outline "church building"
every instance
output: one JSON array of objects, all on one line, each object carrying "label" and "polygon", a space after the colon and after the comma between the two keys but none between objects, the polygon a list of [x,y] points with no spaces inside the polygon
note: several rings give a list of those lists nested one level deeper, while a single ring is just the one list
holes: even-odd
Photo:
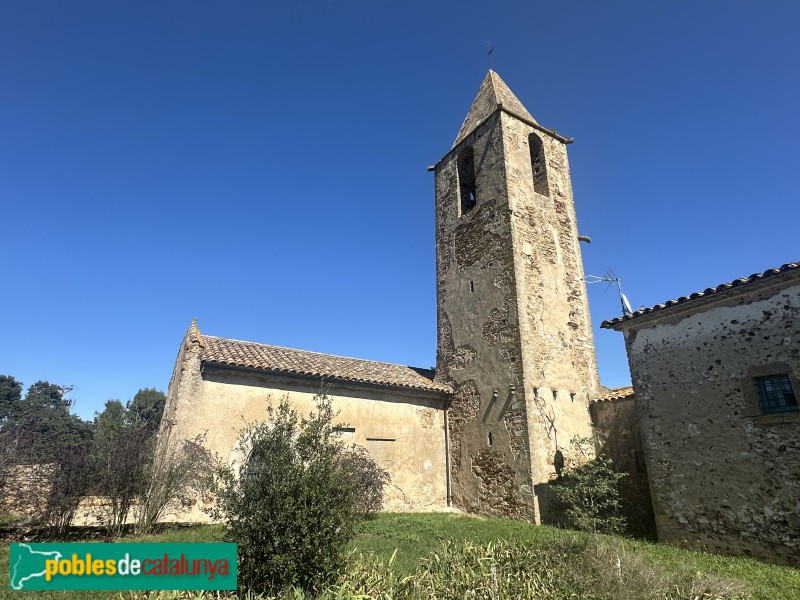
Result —
[{"label": "church building", "polygon": [[[308,413],[323,382],[340,416],[339,437],[365,447],[392,478],[384,506],[390,510],[441,510],[451,506],[477,514],[519,517],[538,523],[548,518],[549,483],[568,459],[571,438],[591,435],[590,402],[605,391],[599,382],[566,148],[571,141],[538,124],[498,75],[489,70],[451,148],[433,168],[435,185],[438,344],[435,371],[204,335],[194,320],[183,340],[170,384],[162,427],[181,440],[203,435],[208,449],[228,462],[242,457],[236,439],[244,424],[265,419],[267,405],[286,395],[300,413]],[[199,510],[186,518],[205,518]]]}]

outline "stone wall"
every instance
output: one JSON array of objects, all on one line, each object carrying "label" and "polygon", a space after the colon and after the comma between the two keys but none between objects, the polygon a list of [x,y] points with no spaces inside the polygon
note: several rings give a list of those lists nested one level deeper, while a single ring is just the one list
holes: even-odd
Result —
[{"label": "stone wall", "polygon": [[797,395],[800,378],[800,285],[790,285],[776,278],[767,284],[721,294],[712,302],[666,312],[662,315],[635,320],[624,327],[659,538],[670,543],[728,553],[749,555],[800,566],[800,414],[763,415],[757,402],[753,377],[781,373],[791,375]]},{"label": "stone wall", "polygon": [[[390,474],[391,482],[385,490],[384,508],[393,511],[444,510],[447,505],[447,487],[443,397],[439,395],[333,382],[326,393],[332,398],[337,424],[348,427],[339,434],[345,443],[354,443],[365,447],[373,457]],[[169,405],[169,422],[177,439],[193,439],[198,435],[205,435],[205,445],[211,452],[227,463],[245,458],[237,444],[240,431],[249,423],[261,422],[267,418],[266,408],[286,396],[299,414],[309,414],[315,407],[314,396],[320,391],[320,379],[273,375],[258,371],[203,366],[202,375],[198,364],[196,372],[184,367],[182,376],[172,381],[187,393],[176,392],[176,400]],[[197,506],[176,518],[182,521],[205,521],[208,517]],[[194,364],[191,341],[183,358],[190,366]]]},{"label": "stone wall", "polygon": [[6,512],[23,521],[30,519],[37,519],[46,511],[52,486],[53,478],[57,465],[52,463],[42,463],[44,464],[12,465],[5,474],[4,480],[0,480],[0,513]]},{"label": "stone wall", "polygon": [[[513,215],[511,231],[521,339],[524,396],[527,407],[531,471],[542,520],[548,521],[549,482],[556,477],[554,463],[557,452],[569,453],[571,439],[576,436],[587,437],[592,434],[587,404],[598,392],[599,379],[584,276],[566,147],[563,141],[503,112],[502,120],[509,205]],[[531,158],[531,146],[540,144],[543,152],[539,176],[547,184],[539,187],[546,193],[536,193]]]},{"label": "stone wall", "polygon": [[653,538],[657,536],[649,488],[646,465],[635,404],[635,397],[631,392],[626,395],[593,401],[589,406],[597,445],[596,452],[610,458],[618,471],[628,474],[620,483],[620,494],[623,507],[623,513],[628,523],[628,530],[631,534]]},{"label": "stone wall", "polygon": [[[587,404],[599,387],[565,143],[498,108],[476,126],[435,166],[438,336],[437,378],[452,385],[454,392],[449,417],[452,464],[452,497],[455,505],[471,512],[527,518],[536,522],[547,520],[549,482],[556,476],[554,462],[558,449],[566,449],[572,436],[592,434]],[[475,158],[476,206],[466,213],[460,200],[459,161],[465,152]],[[543,153],[536,165],[545,167],[547,173],[539,175],[539,185],[548,195],[535,193],[529,134],[540,133]],[[490,110],[473,106],[470,114]],[[476,103],[486,101],[480,91]]]},{"label": "stone wall", "polygon": [[437,285],[438,333],[437,379],[452,384],[454,392],[448,416],[451,454],[451,492],[454,505],[470,512],[534,519],[525,408],[515,391],[522,388],[521,358],[512,247],[510,242],[511,214],[507,205],[500,114],[496,113],[462,142],[464,146],[474,148],[477,205],[468,214],[460,215],[458,168],[458,149],[440,162],[436,169]]}]

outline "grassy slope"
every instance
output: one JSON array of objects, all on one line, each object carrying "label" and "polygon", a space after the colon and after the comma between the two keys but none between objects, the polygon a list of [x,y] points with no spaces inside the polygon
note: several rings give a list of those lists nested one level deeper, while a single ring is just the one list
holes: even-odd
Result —
[{"label": "grassy slope", "polygon": [[[381,514],[374,520],[367,522],[354,544],[362,552],[374,552],[377,556],[389,557],[396,547],[395,569],[403,573],[412,573],[418,560],[436,548],[443,539],[467,539],[481,543],[500,538],[524,540],[534,545],[544,547],[556,540],[571,537],[580,539],[584,534],[544,526],[536,527],[523,522],[496,518],[479,518],[457,515],[429,514]],[[800,570],[767,564],[748,558],[730,557],[684,550],[669,546],[634,540],[614,538],[626,552],[642,556],[672,571],[686,570],[717,575],[723,578],[741,582],[753,591],[753,598],[767,600],[779,599],[800,600]]]},{"label": "grassy slope", "polygon": [[[564,537],[581,538],[583,534],[544,527],[535,527],[522,522],[503,519],[476,518],[446,514],[382,514],[365,524],[362,531],[352,545],[359,552],[371,552],[386,560],[397,550],[394,566],[397,571],[404,574],[413,572],[419,560],[438,547],[443,539],[468,539],[480,544],[501,538],[523,540],[533,545],[543,547]],[[646,557],[666,568],[677,571],[688,570],[717,575],[726,579],[741,581],[754,591],[753,598],[766,600],[781,599],[791,600],[800,598],[800,570],[764,564],[751,559],[727,557],[688,551],[662,545],[616,538],[625,552]],[[156,536],[128,538],[124,541],[196,542],[219,541],[223,530],[216,526],[172,530]],[[0,598],[25,599],[49,599],[74,597],[76,593],[62,592],[10,592],[8,581],[9,565],[8,544],[0,545]],[[114,597],[109,592],[82,592],[81,598],[96,599]]]},{"label": "grassy slope", "polygon": [[477,518],[469,516],[431,513],[427,514],[381,514],[364,524],[362,531],[353,544],[357,550],[366,553],[372,552],[378,556],[388,559],[396,549],[394,568],[402,574],[409,574],[414,571],[420,559],[439,547],[444,539],[469,540],[478,543],[485,543],[498,539],[514,539],[528,541],[541,546],[553,540],[567,536],[580,537],[584,534],[546,527],[536,527],[520,521],[497,518]]}]

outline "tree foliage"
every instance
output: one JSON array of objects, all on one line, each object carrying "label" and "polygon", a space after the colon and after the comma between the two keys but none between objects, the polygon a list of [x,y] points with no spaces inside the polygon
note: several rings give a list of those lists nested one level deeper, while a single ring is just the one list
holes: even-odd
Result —
[{"label": "tree foliage", "polygon": [[2,429],[7,420],[13,415],[20,411],[20,405],[22,398],[22,383],[15,380],[14,376],[0,375],[0,429]]},{"label": "tree foliage", "polygon": [[4,497],[3,490],[7,477],[16,461],[18,436],[11,426],[7,425],[10,416],[18,412],[22,397],[22,383],[17,381],[12,376],[0,375],[0,498]]},{"label": "tree foliage", "polygon": [[42,520],[51,528],[56,536],[63,537],[71,524],[82,498],[89,493],[92,479],[92,464],[90,452],[89,444],[75,448],[62,457],[58,462],[53,464],[50,473],[48,495]]},{"label": "tree foliage", "polygon": [[344,563],[344,549],[363,516],[379,507],[388,475],[372,462],[361,447],[346,446],[334,436],[332,400],[324,393],[317,395],[317,410],[307,417],[301,417],[290,406],[287,398],[281,399],[277,406],[268,408],[267,422],[249,427],[240,436],[240,446],[247,456],[240,463],[220,468],[215,515],[227,523],[227,539],[237,543],[240,563],[239,586],[257,592],[276,593],[289,585],[316,592],[333,579]]},{"label": "tree foliage", "polygon": [[104,496],[108,499],[108,510],[104,520],[111,534],[120,532],[134,503],[149,489],[149,478],[152,474],[154,442],[165,400],[164,393],[151,388],[141,389],[127,405],[117,400],[109,400],[93,422],[86,422],[70,412],[74,402],[66,397],[72,389],[40,380],[31,386],[22,397],[23,384],[11,376],[0,374],[0,501],[19,512],[27,522],[42,523],[52,526],[56,533],[63,533],[71,523],[81,498],[89,494]]},{"label": "tree foliage", "polygon": [[96,444],[101,441],[112,439],[119,434],[122,430],[126,428],[126,409],[120,400],[108,400],[103,411],[96,414],[94,422],[94,435]]},{"label": "tree foliage", "polygon": [[72,401],[65,397],[72,388],[59,386],[45,381],[39,381],[31,385],[23,398],[18,398],[22,385],[9,376],[1,376],[0,381],[0,424],[0,432],[8,434],[16,441],[16,460],[20,463],[44,463],[57,462],[63,455],[88,442],[92,437],[91,425],[70,412]]},{"label": "tree foliage", "polygon": [[95,433],[92,454],[94,487],[97,493],[106,499],[107,507],[103,520],[109,535],[119,535],[125,526],[132,507],[138,503],[140,508],[148,493],[153,488],[151,478],[155,475],[154,464],[158,458],[155,453],[156,434],[163,410],[165,397],[163,393],[150,388],[140,390],[125,406],[118,400],[109,400],[101,413],[97,414],[94,424]]},{"label": "tree foliage", "polygon": [[165,515],[190,505],[211,489],[217,464],[213,457],[203,445],[204,439],[202,435],[192,440],[173,439],[171,428],[166,428],[156,442],[153,458],[145,467],[143,475],[143,485],[138,496],[138,504],[136,512],[136,528],[138,533],[149,533]]},{"label": "tree foliage", "polygon": [[6,506],[26,521],[50,525],[58,532],[62,532],[71,521],[80,500],[88,490],[91,472],[88,456],[92,437],[92,426],[69,411],[73,402],[66,397],[72,389],[42,381],[33,383],[22,398],[22,383],[9,376],[0,376],[0,497]]},{"label": "tree foliage", "polygon": [[612,460],[603,455],[592,458],[588,448],[594,444],[592,438],[574,438],[572,442],[574,449],[585,459],[565,468],[560,479],[552,488],[556,499],[563,509],[567,526],[594,533],[606,533],[615,534],[623,532],[626,526],[626,520],[622,513],[619,483],[628,474],[617,472]]},{"label": "tree foliage", "polygon": [[151,388],[145,388],[139,390],[127,406],[128,419],[133,426],[140,426],[153,433],[158,430],[161,420],[166,400],[165,394],[161,391]]}]

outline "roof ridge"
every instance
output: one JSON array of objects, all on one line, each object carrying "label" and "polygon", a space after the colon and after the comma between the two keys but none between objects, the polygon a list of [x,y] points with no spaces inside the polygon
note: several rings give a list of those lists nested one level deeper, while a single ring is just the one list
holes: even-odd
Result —
[{"label": "roof ridge", "polygon": [[193,343],[197,343],[201,348],[204,348],[204,337],[199,328],[198,323],[198,318],[194,317],[187,331],[186,337]]},{"label": "roof ridge", "polygon": [[716,285],[697,292],[665,301],[647,308],[643,308],[626,315],[603,321],[600,326],[603,328],[612,328],[617,325],[633,320],[640,317],[658,312],[705,298],[742,286],[754,284],[779,274],[791,271],[800,271],[800,261],[786,263],[775,268],[771,268],[753,274]]}]

